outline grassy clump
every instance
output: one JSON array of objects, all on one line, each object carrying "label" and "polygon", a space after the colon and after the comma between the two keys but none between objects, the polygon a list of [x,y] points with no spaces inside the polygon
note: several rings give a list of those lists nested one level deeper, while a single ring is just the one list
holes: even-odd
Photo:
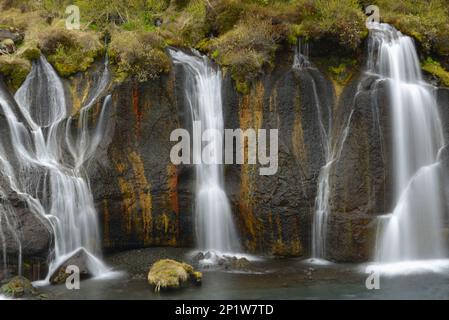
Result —
[{"label": "grassy clump", "polygon": [[111,41],[108,50],[111,62],[115,64],[117,69],[118,79],[124,79],[129,77],[137,80],[141,82],[157,78],[160,74],[169,72],[171,65],[170,60],[164,50],[166,45],[163,39],[155,32],[127,31],[116,30],[112,35]]},{"label": "grassy clump", "polygon": [[23,58],[21,58],[15,55],[4,55],[0,57],[0,73],[4,75],[6,82],[7,86],[14,91],[16,91],[24,81],[31,69],[31,65],[29,61]]},{"label": "grassy clump", "polygon": [[166,40],[168,44],[175,46],[194,47],[199,42],[206,37],[209,31],[209,28],[206,17],[207,9],[207,3],[203,0],[186,0],[181,2],[177,1],[172,1],[169,7],[160,16],[163,22],[160,28],[161,34]]},{"label": "grassy clump", "polygon": [[231,30],[215,40],[212,40],[209,45],[217,62],[222,65],[230,67],[232,77],[236,81],[237,87],[241,92],[246,93],[248,88],[248,82],[251,82],[261,72],[263,65],[271,65],[277,45],[277,41],[280,36],[281,31],[273,24],[271,19],[265,19],[259,16],[247,17]]},{"label": "grassy clump", "polygon": [[55,68],[61,76],[66,77],[81,71],[85,71],[94,61],[96,57],[104,53],[104,48],[97,34],[90,32],[71,31],[61,28],[51,27],[46,30],[39,33],[39,46],[41,51],[46,55],[48,60]]},{"label": "grassy clump", "polygon": [[305,34],[309,38],[318,39],[324,37],[337,39],[341,46],[356,49],[361,43],[368,33],[365,24],[366,17],[361,10],[360,5],[357,0],[315,0],[312,5],[310,1],[308,6],[309,14],[305,17],[301,24]]},{"label": "grassy clump", "polygon": [[440,79],[442,85],[449,87],[449,71],[445,70],[441,65],[439,62],[435,61],[431,58],[429,56],[422,64],[422,69],[427,72],[434,75]]}]

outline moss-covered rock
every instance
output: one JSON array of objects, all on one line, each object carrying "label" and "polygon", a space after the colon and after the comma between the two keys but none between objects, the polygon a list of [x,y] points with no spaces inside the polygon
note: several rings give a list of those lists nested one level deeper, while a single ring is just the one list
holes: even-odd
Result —
[{"label": "moss-covered rock", "polygon": [[104,53],[104,47],[101,42],[98,34],[91,32],[70,31],[62,28],[52,27],[39,33],[39,48],[47,57],[48,61],[54,66],[56,70],[61,76],[66,77],[81,71],[86,71],[98,56]]},{"label": "moss-covered rock", "polygon": [[148,276],[148,282],[155,287],[156,293],[162,289],[175,289],[179,288],[190,279],[196,284],[201,284],[202,278],[202,273],[194,270],[192,266],[188,264],[179,262],[169,259],[165,259],[155,262],[151,267]]},{"label": "moss-covered rock", "polygon": [[112,33],[112,38],[108,50],[109,56],[113,64],[116,64],[116,73],[120,81],[128,77],[135,79],[140,82],[147,81],[156,78],[161,74],[169,72],[171,65],[170,60],[164,49],[166,45],[163,39],[155,32],[127,31],[116,31]]},{"label": "moss-covered rock", "polygon": [[440,81],[443,86],[449,87],[449,71],[445,70],[441,65],[439,62],[435,61],[431,58],[429,56],[422,64],[422,69],[430,74],[431,74],[437,77]]},{"label": "moss-covered rock", "polygon": [[41,56],[41,52],[37,45],[33,44],[28,44],[26,45],[25,45],[19,49],[17,55],[27,60],[32,61],[37,59]]},{"label": "moss-covered rock", "polygon": [[24,81],[31,69],[31,65],[29,61],[20,57],[13,55],[6,55],[4,56],[0,56],[0,73],[5,77],[6,83],[13,91],[17,90]]},{"label": "moss-covered rock", "polygon": [[9,281],[0,288],[0,292],[6,296],[10,297],[15,298],[38,296],[41,294],[37,289],[33,287],[30,281],[24,277],[20,276],[16,276]]}]

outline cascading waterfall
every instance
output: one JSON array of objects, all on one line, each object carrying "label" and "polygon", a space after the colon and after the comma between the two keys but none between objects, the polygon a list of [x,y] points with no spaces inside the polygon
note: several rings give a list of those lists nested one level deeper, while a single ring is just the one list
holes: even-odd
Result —
[{"label": "cascading waterfall", "polygon": [[16,105],[4,98],[7,94],[0,91],[0,105],[10,128],[10,142],[13,147],[17,164],[5,152],[0,143],[0,158],[4,175],[9,178],[10,187],[25,200],[29,208],[35,215],[48,221],[54,232],[54,249],[46,282],[56,268],[77,250],[84,249],[89,257],[88,263],[94,275],[100,275],[108,270],[96,256],[101,253],[97,216],[87,175],[83,166],[92,156],[105,133],[110,101],[110,96],[105,97],[96,127],[92,129],[88,128],[88,112],[109,84],[109,75],[107,60],[100,78],[88,102],[80,111],[77,133],[73,139],[70,128],[72,121],[66,99],[62,82],[44,57],[33,63],[32,70],[14,97]]},{"label": "cascading waterfall", "polygon": [[368,67],[369,71],[377,74],[388,83],[392,116],[394,192],[395,207],[390,215],[382,217],[376,247],[376,261],[380,263],[401,262],[444,258],[445,252],[442,237],[442,217],[443,211],[439,185],[439,171],[438,152],[444,145],[444,138],[437,104],[432,87],[422,80],[420,65],[412,39],[403,35],[390,25],[373,23],[370,28],[369,55]]},{"label": "cascading waterfall", "polygon": [[[222,136],[212,135],[207,146],[209,152],[208,156],[210,165],[203,161],[196,165],[196,198],[195,202],[196,228],[198,245],[201,250],[223,253],[239,251],[239,243],[232,216],[230,204],[224,189],[222,158]],[[224,132],[221,88],[222,81],[220,71],[215,69],[207,58],[195,52],[189,55],[181,51],[169,50],[174,62],[182,65],[185,71],[185,93],[190,109],[193,122],[201,124],[201,134],[212,128],[222,133]],[[201,159],[202,148],[193,149],[193,158]]]}]

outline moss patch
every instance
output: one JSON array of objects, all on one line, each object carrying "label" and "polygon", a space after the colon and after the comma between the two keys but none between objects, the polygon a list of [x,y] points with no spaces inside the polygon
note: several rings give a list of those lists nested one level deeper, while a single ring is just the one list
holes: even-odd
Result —
[{"label": "moss patch", "polygon": [[104,53],[104,48],[97,34],[89,32],[70,31],[62,28],[52,27],[39,33],[39,46],[42,52],[46,55],[48,60],[55,68],[61,76],[66,77],[81,71],[86,71],[89,66],[94,62],[95,58]]},{"label": "moss patch", "polygon": [[442,67],[439,62],[435,61],[431,58],[429,56],[422,64],[422,69],[427,72],[433,75],[434,75],[440,79],[442,85],[449,87],[449,72]]},{"label": "moss patch", "polygon": [[8,87],[14,91],[16,91],[24,81],[31,69],[31,65],[29,61],[25,59],[16,56],[12,56],[8,55],[9,56],[0,56],[0,73],[5,76],[6,83]]}]

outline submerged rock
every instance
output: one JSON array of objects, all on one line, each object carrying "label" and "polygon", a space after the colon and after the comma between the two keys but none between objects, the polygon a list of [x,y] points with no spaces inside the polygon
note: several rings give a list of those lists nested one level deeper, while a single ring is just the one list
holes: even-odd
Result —
[{"label": "submerged rock", "polygon": [[65,260],[53,273],[50,277],[50,284],[60,284],[65,282],[70,275],[70,273],[66,273],[67,267],[72,265],[73,266],[78,266],[80,274],[80,279],[85,279],[89,278],[93,276],[89,266],[89,261],[91,258],[85,249],[81,248],[75,252],[72,256]]},{"label": "submerged rock", "polygon": [[9,282],[0,287],[0,293],[6,296],[15,298],[38,296],[41,294],[36,288],[32,286],[31,282],[26,278],[21,276],[17,276],[12,278]]},{"label": "submerged rock", "polygon": [[155,291],[158,292],[162,289],[175,289],[180,288],[184,284],[186,284],[189,279],[196,284],[201,284],[202,280],[202,273],[194,270],[192,266],[188,264],[169,259],[163,259],[156,262],[152,265],[148,274],[148,281],[151,285],[155,286]]}]

